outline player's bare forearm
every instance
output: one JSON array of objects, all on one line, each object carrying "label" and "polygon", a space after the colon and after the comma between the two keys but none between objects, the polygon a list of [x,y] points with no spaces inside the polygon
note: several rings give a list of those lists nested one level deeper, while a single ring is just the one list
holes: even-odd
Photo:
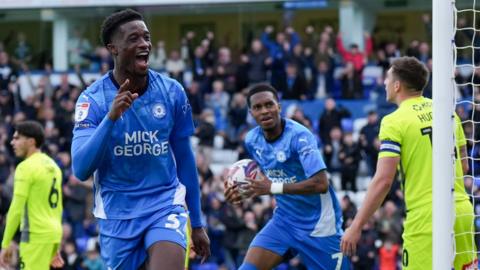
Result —
[{"label": "player's bare forearm", "polygon": [[[329,183],[325,170],[323,170],[318,172],[311,177],[306,180],[296,183],[283,184],[281,194],[290,194],[307,195],[312,194],[325,193],[328,191]],[[259,181],[259,179],[255,180],[254,179],[246,178],[249,183],[247,187],[245,187],[246,192],[245,193],[247,197],[252,197],[270,194],[279,194],[272,191],[272,186],[279,183],[272,183],[272,181],[265,177]],[[228,194],[232,196],[228,197],[229,198],[233,197],[233,194]]]},{"label": "player's bare forearm", "polygon": [[397,166],[399,162],[400,157],[387,157],[383,158],[380,158],[377,164],[376,172],[371,183],[369,187],[364,201],[359,211],[355,217],[351,225],[352,228],[360,230],[363,226],[380,206],[388,193],[391,187],[396,171]]},{"label": "player's bare forearm", "polygon": [[327,193],[329,186],[329,181],[325,170],[323,170],[318,172],[311,177],[304,181],[298,183],[284,184],[283,191],[284,194],[298,194],[305,195],[323,193]]}]

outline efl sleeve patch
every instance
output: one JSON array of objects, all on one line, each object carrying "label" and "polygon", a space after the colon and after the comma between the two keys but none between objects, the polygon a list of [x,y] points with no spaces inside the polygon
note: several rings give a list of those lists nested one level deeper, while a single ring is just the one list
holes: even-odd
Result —
[{"label": "efl sleeve patch", "polygon": [[81,102],[83,103],[78,103],[76,104],[75,115],[75,122],[80,122],[86,119],[87,118],[90,106],[90,103],[86,102]]}]

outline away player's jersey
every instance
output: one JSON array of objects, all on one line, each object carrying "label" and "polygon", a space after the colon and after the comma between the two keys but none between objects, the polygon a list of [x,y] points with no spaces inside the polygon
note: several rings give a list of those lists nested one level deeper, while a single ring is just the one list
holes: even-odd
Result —
[{"label": "away player's jersey", "polygon": [[[415,97],[403,101],[397,110],[383,118],[380,130],[380,136],[381,144],[379,158],[386,157],[401,157],[399,169],[401,174],[405,196],[405,201],[407,210],[411,210],[423,207],[431,208],[432,202],[432,115],[432,100],[424,97]],[[455,195],[456,200],[468,200],[464,187],[462,168],[460,159],[456,159],[456,166]],[[458,148],[466,144],[462,128],[458,116],[456,119],[457,154]]]},{"label": "away player's jersey", "polygon": [[18,165],[15,172],[14,183],[14,196],[20,196],[26,198],[26,203],[24,207],[20,226],[22,242],[37,243],[60,243],[62,236],[62,172],[56,163],[44,153],[34,153]]},{"label": "away player's jersey", "polygon": [[[286,119],[284,123],[284,130],[280,137],[274,141],[267,141],[261,128],[257,127],[248,132],[245,142],[246,148],[252,157],[259,165],[262,171],[272,182],[281,183],[297,183],[307,179],[326,168],[314,136],[307,128],[292,120]],[[285,222],[295,227],[311,231],[311,235],[319,237],[341,234],[342,213],[335,193],[331,185],[326,194],[302,195],[295,195],[283,194],[275,195],[277,206],[273,218],[280,218]]]},{"label": "away player's jersey", "polygon": [[[179,181],[177,175],[175,161],[169,141],[173,138],[180,138],[192,135],[194,130],[190,107],[184,91],[180,84],[176,81],[149,70],[148,79],[148,88],[117,121],[113,122],[104,155],[94,174],[95,202],[94,214],[97,218],[110,219],[129,219],[148,215],[166,207],[185,204],[185,187]],[[98,80],[83,92],[77,101],[76,108],[74,135],[74,141],[85,136],[92,136],[102,121],[108,117],[108,113],[119,87],[113,78],[112,72]]]}]

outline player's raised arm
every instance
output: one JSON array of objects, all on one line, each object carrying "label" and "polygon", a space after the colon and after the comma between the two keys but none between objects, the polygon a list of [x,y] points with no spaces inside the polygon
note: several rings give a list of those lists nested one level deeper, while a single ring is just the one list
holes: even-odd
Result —
[{"label": "player's raised arm", "polygon": [[72,143],[72,162],[73,174],[79,179],[83,181],[88,179],[97,168],[100,163],[101,158],[105,152],[107,146],[107,142],[110,137],[114,124],[121,116],[132,104],[134,100],[138,97],[138,93],[133,93],[129,88],[129,80],[127,79],[120,87],[111,107],[110,112],[105,116],[97,126],[99,116],[97,104],[84,94],[80,96],[76,106],[74,135]]}]

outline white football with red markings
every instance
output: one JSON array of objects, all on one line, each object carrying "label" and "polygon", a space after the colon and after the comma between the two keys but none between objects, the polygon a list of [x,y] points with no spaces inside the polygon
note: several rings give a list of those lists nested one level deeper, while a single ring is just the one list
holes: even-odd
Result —
[{"label": "white football with red markings", "polygon": [[229,167],[226,177],[227,184],[230,186],[237,184],[239,187],[240,193],[242,193],[242,186],[249,182],[245,178],[250,178],[255,180],[262,178],[262,173],[258,165],[254,160],[248,159],[243,159],[236,162]]}]

